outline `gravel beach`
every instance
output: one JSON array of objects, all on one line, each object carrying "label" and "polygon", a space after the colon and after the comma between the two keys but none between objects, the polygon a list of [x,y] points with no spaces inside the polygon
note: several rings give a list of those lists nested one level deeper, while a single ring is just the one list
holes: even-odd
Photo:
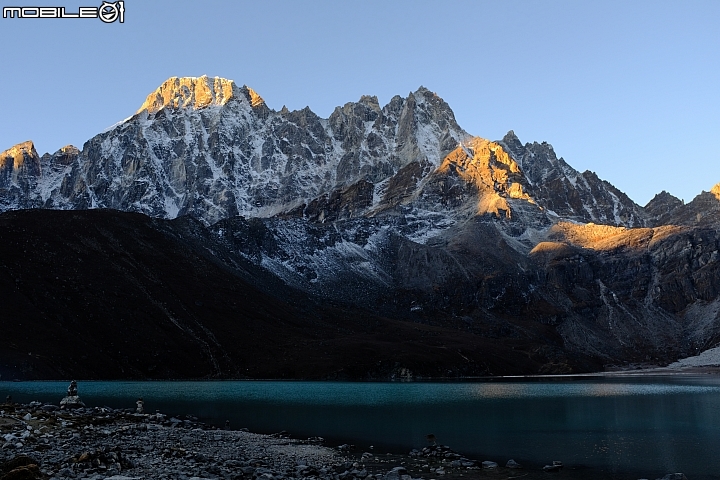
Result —
[{"label": "gravel beach", "polygon": [[[113,480],[166,479],[193,480],[205,479],[282,480],[397,480],[550,479],[640,479],[632,473],[621,474],[576,466],[562,466],[562,462],[550,462],[546,467],[536,465],[525,468],[513,461],[500,463],[468,459],[445,446],[435,444],[402,455],[357,449],[353,445],[325,446],[323,438],[293,439],[285,432],[268,435],[252,433],[245,430],[226,430],[204,424],[191,415],[174,417],[159,413],[148,414],[104,407],[61,409],[55,405],[33,402],[29,404],[0,403],[0,480],[69,479]],[[666,476],[665,480],[684,480],[684,475]]]},{"label": "gravel beach", "polygon": [[55,406],[32,403],[28,405],[12,404],[0,405],[0,462],[29,457],[39,466],[39,478],[80,478],[121,480],[131,478],[210,478],[214,479],[253,478],[271,479],[319,477],[344,466],[345,461],[336,451],[318,444],[321,439],[299,440],[286,438],[282,435],[263,435],[242,431],[219,430],[203,424],[193,417],[176,418],[160,414],[141,414],[107,408],[82,408],[62,410]]},{"label": "gravel beach", "polygon": [[64,409],[51,405],[34,402],[28,405],[7,403],[0,405],[0,462],[3,480],[34,479],[90,479],[94,480],[165,479],[242,479],[275,480],[307,479],[318,480],[411,480],[408,469],[432,471],[437,476],[481,469],[478,463],[453,452],[448,447],[434,446],[425,449],[427,459],[419,450],[407,455],[378,454],[358,451],[350,444],[331,448],[322,445],[323,438],[293,439],[285,432],[269,435],[257,434],[242,430],[225,430],[206,425],[193,416],[173,417],[159,413],[144,414],[104,407]]}]

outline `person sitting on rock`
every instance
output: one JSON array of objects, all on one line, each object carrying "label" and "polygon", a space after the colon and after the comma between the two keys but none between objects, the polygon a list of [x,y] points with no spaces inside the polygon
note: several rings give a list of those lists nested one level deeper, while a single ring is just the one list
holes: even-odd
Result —
[{"label": "person sitting on rock", "polygon": [[68,396],[78,396],[78,391],[77,382],[74,380],[72,380],[68,388],[67,393]]}]

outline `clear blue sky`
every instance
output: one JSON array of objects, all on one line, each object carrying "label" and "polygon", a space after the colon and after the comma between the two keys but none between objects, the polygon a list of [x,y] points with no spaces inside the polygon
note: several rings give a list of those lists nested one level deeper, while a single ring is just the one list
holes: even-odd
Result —
[{"label": "clear blue sky", "polygon": [[[31,138],[41,154],[71,143],[79,147],[89,138],[134,113],[149,93],[170,76],[222,76],[253,87],[273,109],[309,107],[324,118],[338,105],[357,100],[364,94],[378,95],[381,105],[397,94],[404,96],[423,84],[449,102],[460,125],[473,135],[497,140],[512,128],[523,142],[546,141],[575,168],[593,170],[642,205],[663,189],[687,201],[720,181],[720,149],[716,146],[720,129],[720,1],[588,1],[542,1],[303,0],[247,2],[239,1],[126,0],[125,24],[104,24],[98,20],[0,19],[0,52],[2,105],[0,121],[0,150]],[[82,6],[99,6],[102,1],[44,0],[33,3],[15,0],[0,5],[64,6],[69,13]]]}]

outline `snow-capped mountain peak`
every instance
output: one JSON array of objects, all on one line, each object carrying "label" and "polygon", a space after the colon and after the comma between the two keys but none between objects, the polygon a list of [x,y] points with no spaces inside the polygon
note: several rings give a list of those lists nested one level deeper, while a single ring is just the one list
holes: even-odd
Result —
[{"label": "snow-capped mountain peak", "polygon": [[[146,111],[152,115],[164,107],[201,109],[210,106],[223,106],[233,97],[245,93],[231,80],[218,77],[211,78],[205,75],[199,77],[171,77],[147,97],[145,101],[136,113]],[[245,87],[246,92],[253,107],[264,103],[262,98],[252,89]]]},{"label": "snow-capped mountain peak", "polygon": [[[558,157],[548,143],[522,144],[512,131],[497,143],[470,136],[457,123],[451,107],[435,93],[422,86],[404,98],[395,96],[382,108],[375,96],[366,95],[337,109],[325,120],[308,109],[272,111],[254,90],[222,77],[171,77],[149,95],[136,114],[89,140],[80,153],[75,148],[39,159],[31,143],[18,145],[3,158],[32,159],[24,169],[4,167],[5,177],[17,190],[0,191],[0,208],[58,208],[62,209],[107,208],[139,212],[166,219],[188,214],[208,224],[233,216],[270,217],[292,213],[320,220],[371,215],[422,198],[451,215],[461,193],[466,210],[508,219],[546,223],[541,217],[547,214],[579,221],[632,226],[643,225],[643,210],[611,185],[589,172],[579,173]],[[346,213],[329,211],[333,198],[342,199],[352,195],[352,209],[344,202]]]}]

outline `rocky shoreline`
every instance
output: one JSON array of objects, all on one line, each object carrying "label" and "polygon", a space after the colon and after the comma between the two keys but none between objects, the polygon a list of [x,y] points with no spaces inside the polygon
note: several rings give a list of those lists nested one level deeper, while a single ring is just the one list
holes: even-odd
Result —
[{"label": "rocky shoreline", "polygon": [[[158,413],[154,414],[134,413],[134,409],[122,410],[103,407],[66,409],[34,402],[27,405],[6,403],[0,406],[0,462],[33,463],[38,466],[34,477],[25,476],[16,478],[103,479],[175,478],[180,479],[200,478],[217,479],[258,478],[267,479],[322,477],[344,465],[344,460],[338,451],[319,445],[321,439],[295,440],[282,435],[262,435],[244,431],[222,430],[206,425],[191,416],[179,418]],[[6,466],[3,480],[11,474]]]},{"label": "rocky shoreline", "polygon": [[[137,409],[114,409],[106,407],[61,408],[55,405],[32,402],[28,404],[0,403],[0,480],[73,479],[106,480],[171,479],[186,480],[404,480],[542,479],[553,478],[562,479],[639,478],[632,475],[620,475],[589,469],[563,467],[560,461],[542,468],[523,468],[512,460],[503,467],[492,461],[477,461],[466,458],[447,447],[433,444],[421,450],[413,450],[408,455],[384,454],[373,450],[363,451],[350,445],[341,445],[335,448],[325,447],[323,438],[293,439],[285,432],[269,435],[252,433],[246,430],[219,429],[201,422],[194,415],[171,416],[160,413],[137,413]],[[683,474],[670,474],[663,480],[687,480]]]}]

